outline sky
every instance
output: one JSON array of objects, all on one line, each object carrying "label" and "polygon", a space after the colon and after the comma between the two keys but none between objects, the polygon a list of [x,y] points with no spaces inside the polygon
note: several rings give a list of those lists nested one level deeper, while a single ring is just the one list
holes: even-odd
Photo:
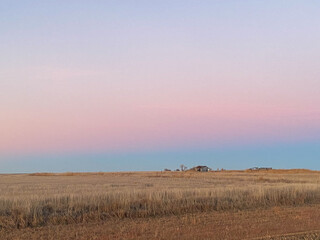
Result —
[{"label": "sky", "polygon": [[320,169],[320,2],[296,0],[242,1],[177,1],[123,1],[94,1],[72,0],[68,1],[2,0],[0,4],[0,173],[19,172],[108,171],[161,170],[165,168],[176,169],[181,163],[191,167],[195,165],[207,165],[213,168],[243,169],[255,166],[265,166],[277,168],[301,168]]}]

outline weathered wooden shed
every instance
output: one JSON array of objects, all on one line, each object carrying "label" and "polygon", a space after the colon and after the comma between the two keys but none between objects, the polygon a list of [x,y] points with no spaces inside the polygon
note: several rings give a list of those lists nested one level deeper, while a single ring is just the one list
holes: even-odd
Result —
[{"label": "weathered wooden shed", "polygon": [[197,166],[190,169],[191,170],[199,172],[207,172],[211,170],[209,167],[205,166]]}]

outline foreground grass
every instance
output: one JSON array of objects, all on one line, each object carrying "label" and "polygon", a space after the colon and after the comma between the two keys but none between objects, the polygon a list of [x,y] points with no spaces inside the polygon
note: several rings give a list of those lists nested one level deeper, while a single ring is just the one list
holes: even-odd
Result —
[{"label": "foreground grass", "polygon": [[0,240],[98,240],[117,240],[121,239],[132,240],[148,240],[152,239],[165,240],[173,239],[196,240],[210,239],[215,240],[227,239],[238,240],[287,239],[319,239],[316,229],[320,229],[320,204],[315,205],[296,207],[277,207],[244,211],[220,211],[196,213],[194,214],[190,213],[181,215],[172,215],[150,218],[140,218],[112,219],[104,221],[80,224],[58,225],[50,225],[38,228],[10,229],[3,229],[0,233]]},{"label": "foreground grass", "polygon": [[94,174],[77,174],[33,176],[22,175],[16,176],[2,176],[0,203],[0,228],[21,228],[51,225],[92,222],[109,219],[139,218],[211,211],[240,210],[262,208],[277,206],[297,206],[320,203],[320,177],[318,173],[304,173],[300,174],[286,173],[277,174],[273,173],[259,173],[229,172],[224,173],[140,173],[106,174],[102,173]]}]

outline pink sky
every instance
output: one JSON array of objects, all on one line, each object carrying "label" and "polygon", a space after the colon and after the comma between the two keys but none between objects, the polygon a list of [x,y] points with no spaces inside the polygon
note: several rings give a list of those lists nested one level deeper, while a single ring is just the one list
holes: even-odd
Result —
[{"label": "pink sky", "polygon": [[157,149],[194,146],[198,147],[261,142],[294,141],[318,138],[320,129],[320,79],[319,16],[315,6],[295,2],[278,5],[276,0],[267,4],[252,3],[236,4],[218,2],[195,5],[191,1],[181,6],[175,2],[169,9],[163,3],[132,5],[102,4],[98,9],[86,4],[66,3],[63,9],[59,5],[43,4],[37,9],[24,4],[18,6],[10,5],[2,18],[6,18],[6,22],[1,22],[2,36],[0,74],[0,153],[18,153],[56,152],[96,150],[116,151]]}]

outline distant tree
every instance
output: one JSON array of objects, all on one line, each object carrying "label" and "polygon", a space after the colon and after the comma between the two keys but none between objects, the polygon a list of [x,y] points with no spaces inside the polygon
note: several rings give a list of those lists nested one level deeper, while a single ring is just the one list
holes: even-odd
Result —
[{"label": "distant tree", "polygon": [[181,164],[180,167],[181,171],[183,171],[187,170],[187,167],[185,165]]}]

